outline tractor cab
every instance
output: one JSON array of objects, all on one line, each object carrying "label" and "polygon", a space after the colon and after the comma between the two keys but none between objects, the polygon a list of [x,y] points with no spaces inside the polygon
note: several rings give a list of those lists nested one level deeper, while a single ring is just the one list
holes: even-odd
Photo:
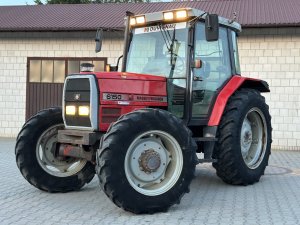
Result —
[{"label": "tractor cab", "polygon": [[138,15],[128,14],[127,21],[123,62],[121,71],[142,74],[148,74],[167,78],[168,96],[168,111],[183,119],[190,124],[207,124],[213,101],[221,87],[234,75],[240,74],[237,45],[236,33],[241,31],[240,25],[236,22],[196,9],[187,8],[161,12],[151,13],[143,15]]}]

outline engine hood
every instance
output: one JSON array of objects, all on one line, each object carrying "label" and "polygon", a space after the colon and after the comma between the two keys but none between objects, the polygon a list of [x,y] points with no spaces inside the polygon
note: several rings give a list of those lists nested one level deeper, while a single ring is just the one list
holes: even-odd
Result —
[{"label": "engine hood", "polygon": [[142,74],[123,72],[95,72],[96,77],[99,79],[115,79],[134,80],[139,80],[158,81],[164,81],[167,79],[164,77],[157,76],[146,74]]},{"label": "engine hood", "polygon": [[100,104],[99,109],[99,115],[101,115],[99,127],[101,131],[106,131],[108,128],[110,123],[116,121],[119,117],[119,116],[130,112],[136,110],[147,107],[167,107],[167,85],[166,78],[151,75],[116,72],[103,72],[101,73],[94,73],[97,78],[100,96],[99,97]]}]

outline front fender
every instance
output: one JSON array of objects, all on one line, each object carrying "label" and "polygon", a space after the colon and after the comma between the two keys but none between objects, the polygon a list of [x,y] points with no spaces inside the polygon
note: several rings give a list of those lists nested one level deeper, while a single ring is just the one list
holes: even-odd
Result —
[{"label": "front fender", "polygon": [[235,75],[228,82],[223,88],[218,95],[213,108],[208,124],[208,126],[218,126],[228,100],[232,95],[235,91],[241,88],[250,88],[255,89],[261,92],[270,92],[269,86],[267,82],[262,80],[251,78],[243,77]]}]

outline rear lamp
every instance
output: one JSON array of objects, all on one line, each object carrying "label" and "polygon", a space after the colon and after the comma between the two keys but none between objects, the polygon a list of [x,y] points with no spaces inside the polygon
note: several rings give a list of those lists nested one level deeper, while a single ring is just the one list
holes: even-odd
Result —
[{"label": "rear lamp", "polygon": [[89,107],[87,106],[79,106],[79,115],[82,116],[88,116],[89,114]]},{"label": "rear lamp", "polygon": [[164,20],[169,21],[174,19],[174,15],[173,12],[165,12],[163,15]]},{"label": "rear lamp", "polygon": [[187,18],[187,11],[185,10],[179,10],[181,11],[176,11],[176,19],[183,19]]},{"label": "rear lamp", "polygon": [[76,113],[76,107],[73,105],[69,105],[67,106],[66,107],[66,115],[75,115]]}]

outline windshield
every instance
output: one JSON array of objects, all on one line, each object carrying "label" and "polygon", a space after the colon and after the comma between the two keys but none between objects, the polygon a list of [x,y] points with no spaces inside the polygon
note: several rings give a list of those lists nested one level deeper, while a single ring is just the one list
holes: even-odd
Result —
[{"label": "windshield", "polygon": [[185,78],[186,64],[186,52],[188,32],[186,26],[186,22],[183,23],[169,24],[161,26],[155,26],[139,28],[135,28],[133,31],[133,35],[128,54],[127,59],[126,72],[130,72],[162,76],[170,78]]}]

